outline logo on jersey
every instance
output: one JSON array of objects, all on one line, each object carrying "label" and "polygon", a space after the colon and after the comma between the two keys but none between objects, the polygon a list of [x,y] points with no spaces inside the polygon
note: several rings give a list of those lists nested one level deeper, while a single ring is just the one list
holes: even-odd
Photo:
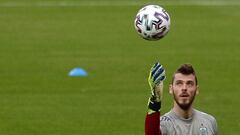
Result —
[{"label": "logo on jersey", "polygon": [[170,121],[170,118],[166,116],[162,116],[164,117],[161,117],[160,121]]},{"label": "logo on jersey", "polygon": [[200,130],[200,135],[208,135],[207,130],[207,128],[205,127],[201,127]]}]

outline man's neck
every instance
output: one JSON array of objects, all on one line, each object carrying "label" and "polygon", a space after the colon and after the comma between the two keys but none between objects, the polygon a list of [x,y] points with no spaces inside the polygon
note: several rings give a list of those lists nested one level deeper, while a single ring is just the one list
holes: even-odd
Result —
[{"label": "man's neck", "polygon": [[176,115],[182,118],[187,119],[191,117],[192,117],[193,113],[193,108],[190,106],[189,108],[185,110],[181,108],[176,104],[174,104],[173,111]]}]

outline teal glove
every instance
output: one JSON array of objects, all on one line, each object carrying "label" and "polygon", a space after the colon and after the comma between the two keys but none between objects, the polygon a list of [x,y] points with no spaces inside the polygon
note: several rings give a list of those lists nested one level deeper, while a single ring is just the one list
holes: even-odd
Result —
[{"label": "teal glove", "polygon": [[150,71],[148,81],[149,84],[151,89],[151,97],[149,98],[148,107],[148,113],[150,114],[157,111],[160,111],[161,105],[162,96],[163,92],[163,82],[166,78],[165,73],[165,71],[161,64],[157,62],[157,63],[154,64]]}]

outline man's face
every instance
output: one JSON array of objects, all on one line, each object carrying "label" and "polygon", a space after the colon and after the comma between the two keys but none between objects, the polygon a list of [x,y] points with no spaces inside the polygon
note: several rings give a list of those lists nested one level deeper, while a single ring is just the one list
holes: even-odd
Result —
[{"label": "man's face", "polygon": [[181,109],[186,110],[190,107],[191,107],[192,103],[194,100],[196,94],[198,94],[198,87],[195,80],[195,76],[193,74],[187,75],[182,74],[180,73],[176,73],[173,82],[174,83],[170,85],[170,94],[172,94],[174,98],[175,102]]}]

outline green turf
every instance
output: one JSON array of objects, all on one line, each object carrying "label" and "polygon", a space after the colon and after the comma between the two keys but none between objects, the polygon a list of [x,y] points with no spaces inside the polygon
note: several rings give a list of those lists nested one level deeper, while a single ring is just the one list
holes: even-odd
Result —
[{"label": "green turf", "polygon": [[[147,80],[148,70],[154,62],[160,61],[166,69],[167,75],[162,112],[166,112],[171,108],[172,99],[167,90],[172,73],[181,63],[190,62],[195,66],[199,77],[200,89],[200,95],[196,98],[195,107],[200,110],[210,113],[217,118],[220,134],[238,135],[240,131],[239,110],[240,54],[240,25],[240,5],[219,6],[169,5],[164,6],[170,14],[172,21],[171,30],[165,38],[156,42],[151,42],[141,39],[136,33],[133,26],[134,17],[140,5],[129,5],[74,6],[0,6],[0,13],[0,102],[0,135],[7,135],[100,135],[144,135],[144,121],[147,98],[149,94]],[[74,67],[83,67],[89,72],[89,76],[84,78],[70,78],[67,73]]]}]

